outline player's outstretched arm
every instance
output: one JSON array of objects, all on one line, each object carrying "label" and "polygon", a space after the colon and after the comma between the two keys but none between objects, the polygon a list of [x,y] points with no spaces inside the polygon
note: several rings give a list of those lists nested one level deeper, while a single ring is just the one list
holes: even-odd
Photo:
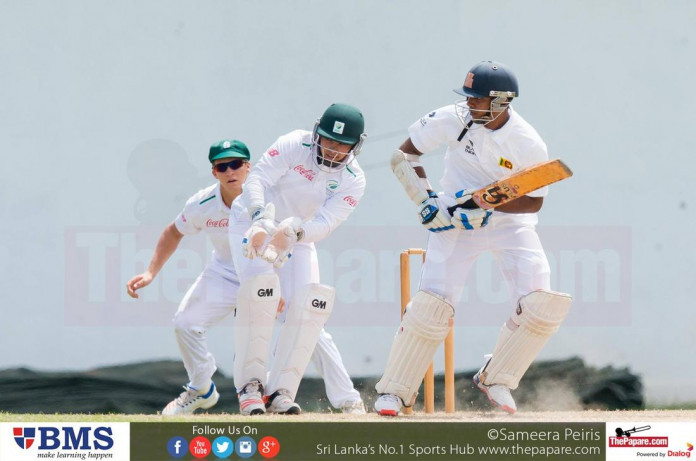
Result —
[{"label": "player's outstretched arm", "polygon": [[128,294],[133,298],[138,298],[139,296],[136,291],[150,284],[170,257],[174,252],[178,246],[183,236],[183,235],[172,222],[161,234],[148,268],[146,271],[133,277],[127,282],[126,286]]}]

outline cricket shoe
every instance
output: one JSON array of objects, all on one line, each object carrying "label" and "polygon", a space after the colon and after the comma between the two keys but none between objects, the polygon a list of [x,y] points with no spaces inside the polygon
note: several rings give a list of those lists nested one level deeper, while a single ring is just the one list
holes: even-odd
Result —
[{"label": "cricket shoe", "polygon": [[265,405],[262,397],[263,393],[263,385],[257,380],[252,380],[242,387],[241,391],[238,395],[238,397],[240,408],[240,413],[245,416],[263,414],[265,413]]},{"label": "cricket shoe", "polygon": [[489,401],[496,406],[513,415],[517,410],[515,402],[508,387],[504,385],[500,384],[486,385],[480,382],[480,376],[481,370],[473,376],[473,381],[477,388],[487,395]]},{"label": "cricket shoe", "polygon": [[342,413],[347,414],[351,414],[362,415],[366,414],[366,409],[364,404],[362,400],[358,399],[359,400],[350,400],[345,402],[341,407]]},{"label": "cricket shoe", "polygon": [[177,398],[172,401],[163,409],[161,414],[165,416],[170,416],[184,414],[191,414],[197,409],[208,409],[214,406],[219,401],[219,393],[217,392],[215,384],[212,382],[207,392],[203,394],[187,385],[183,386],[185,390]]},{"label": "cricket shoe", "polygon": [[280,389],[270,395],[264,397],[266,404],[266,410],[271,413],[279,414],[296,415],[301,414],[301,409],[299,405],[294,402],[289,391],[285,389]]},{"label": "cricket shoe", "polygon": [[374,407],[377,413],[382,416],[397,416],[401,410],[403,406],[401,398],[393,394],[381,394],[375,403]]}]

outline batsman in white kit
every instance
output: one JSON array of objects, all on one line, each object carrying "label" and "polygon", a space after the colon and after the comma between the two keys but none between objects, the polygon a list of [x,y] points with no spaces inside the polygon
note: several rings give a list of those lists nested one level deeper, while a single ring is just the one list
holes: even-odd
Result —
[{"label": "batsman in white kit", "polygon": [[[334,288],[320,283],[319,272],[315,243],[325,238],[352,213],[364,193],[365,177],[356,160],[365,138],[363,114],[356,108],[346,104],[332,104],[315,124],[313,131],[296,130],[278,138],[253,167],[243,189],[242,199],[234,202],[231,215],[235,224],[230,226],[230,244],[240,283],[236,319],[234,377],[239,397],[241,414],[248,415],[265,413],[297,414],[302,411],[294,399],[315,345],[334,306]],[[268,362],[275,317],[275,307],[282,292],[286,304],[270,368]],[[364,412],[364,405],[357,392],[353,391],[340,396],[346,406],[353,406],[357,412]],[[314,361],[327,383],[337,378],[326,374],[328,362],[337,360],[315,354]]]},{"label": "batsman in white kit", "polygon": [[[403,406],[412,406],[423,377],[439,345],[445,338],[454,315],[454,302],[461,294],[466,277],[481,254],[490,250],[499,265],[511,295],[512,313],[501,329],[491,355],[484,356],[484,364],[474,377],[474,383],[494,405],[510,413],[516,412],[516,405],[511,393],[547,341],[558,329],[570,309],[571,295],[551,291],[549,265],[536,231],[537,216],[549,187],[542,188],[492,209],[481,209],[471,198],[474,191],[528,167],[548,160],[547,148],[540,136],[509,104],[519,94],[518,83],[512,71],[500,62],[484,61],[470,68],[462,87],[453,90],[466,98],[453,104],[432,111],[410,126],[408,138],[391,157],[392,169],[411,199],[419,208],[419,220],[430,232],[418,291],[411,300],[395,337],[383,376],[376,386],[379,395],[374,408],[380,415],[397,417]],[[444,156],[445,170],[441,183],[442,193],[434,193],[420,162],[420,156],[444,144],[448,147]]]},{"label": "batsman in white kit", "polygon": [[[130,296],[138,298],[136,291],[150,284],[176,249],[184,236],[204,232],[209,238],[214,249],[210,261],[183,298],[174,318],[175,335],[189,380],[180,396],[170,402],[162,411],[163,415],[189,414],[198,409],[209,409],[217,403],[219,394],[211,378],[217,369],[216,363],[206,344],[206,334],[209,328],[217,324],[234,311],[237,300],[239,281],[233,265],[228,236],[231,203],[242,193],[242,186],[250,170],[250,155],[246,144],[236,140],[224,140],[210,146],[208,157],[216,183],[194,194],[187,202],[183,210],[161,235],[147,271],[132,278],[127,284],[127,290]],[[335,407],[342,408],[336,403],[335,396],[356,393],[330,336],[325,334],[318,346],[317,355],[321,356],[326,367],[325,374],[332,377],[327,383],[327,393]],[[282,301],[276,297],[276,306],[282,309]]]}]

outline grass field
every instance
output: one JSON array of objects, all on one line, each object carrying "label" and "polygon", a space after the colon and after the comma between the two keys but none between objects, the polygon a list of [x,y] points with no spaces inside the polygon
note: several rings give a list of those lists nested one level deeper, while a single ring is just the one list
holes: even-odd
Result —
[{"label": "grass field", "polygon": [[163,417],[159,415],[91,414],[22,414],[0,413],[0,422],[150,422],[154,423],[165,422],[217,422],[221,423],[240,422],[367,422],[535,422],[595,422],[618,421],[689,421],[696,422],[696,410],[676,410],[606,411],[593,410],[583,411],[570,411],[520,412],[512,416],[502,412],[458,412],[450,415],[440,411],[430,415],[422,413],[394,418],[384,418],[372,413],[365,415],[353,415],[318,413],[306,413],[298,416],[266,415],[254,417],[244,417],[237,414],[218,414],[212,415],[204,414],[181,417]]}]

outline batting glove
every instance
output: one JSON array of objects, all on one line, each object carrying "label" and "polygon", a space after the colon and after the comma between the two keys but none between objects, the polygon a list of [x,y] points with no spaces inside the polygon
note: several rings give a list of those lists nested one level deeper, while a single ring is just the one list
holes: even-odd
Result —
[{"label": "batting glove", "polygon": [[479,207],[473,199],[473,193],[477,190],[473,189],[465,189],[459,191],[455,193],[455,199],[458,205],[463,208],[470,209],[475,209]]},{"label": "batting glove", "polygon": [[463,208],[456,208],[454,211],[453,216],[451,221],[453,226],[459,229],[466,230],[471,230],[484,227],[488,224],[492,215],[492,211],[489,210],[477,209],[472,210]]},{"label": "batting glove", "polygon": [[454,195],[458,205],[452,210],[452,223],[454,227],[464,230],[471,230],[484,227],[487,225],[493,212],[489,210],[484,210],[478,207],[472,198],[473,189],[459,191]]},{"label": "batting glove", "polygon": [[276,231],[275,221],[275,209],[273,203],[267,203],[264,208],[259,208],[252,213],[252,222],[251,226],[246,232],[242,242],[243,255],[249,259],[253,259],[257,256],[261,256],[261,251],[268,235]]},{"label": "batting glove", "polygon": [[429,198],[425,200],[421,203],[421,207],[419,211],[419,216],[421,220],[421,224],[427,229],[432,232],[440,232],[450,230],[454,228],[452,224],[451,220],[446,211],[447,207],[442,204],[435,193],[431,191],[429,193]]}]

